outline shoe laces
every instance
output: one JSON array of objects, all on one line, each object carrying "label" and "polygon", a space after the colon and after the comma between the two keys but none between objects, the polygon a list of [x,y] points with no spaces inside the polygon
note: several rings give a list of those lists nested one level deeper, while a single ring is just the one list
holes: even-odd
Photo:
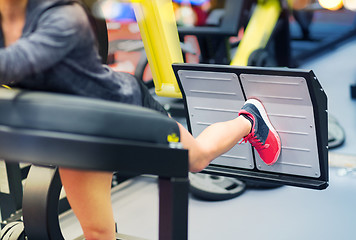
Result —
[{"label": "shoe laces", "polygon": [[258,151],[265,149],[269,147],[269,144],[263,144],[263,143],[254,132],[251,132],[251,133],[244,137],[242,141],[241,140],[240,145],[242,142],[247,143],[247,141]]}]

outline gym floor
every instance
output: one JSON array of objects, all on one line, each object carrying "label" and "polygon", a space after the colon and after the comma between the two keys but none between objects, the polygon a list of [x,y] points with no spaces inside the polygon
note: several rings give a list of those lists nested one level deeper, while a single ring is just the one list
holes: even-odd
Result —
[{"label": "gym floor", "polygon": [[[189,209],[189,240],[239,239],[256,240],[279,240],[321,239],[326,240],[345,239],[356,239],[355,217],[356,213],[356,172],[346,171],[356,167],[356,100],[352,100],[350,96],[350,85],[356,83],[356,37],[303,64],[299,67],[313,70],[321,83],[328,96],[329,113],[336,117],[346,132],[346,142],[340,147],[330,150],[330,185],[326,190],[318,191],[285,186],[278,188],[265,190],[249,189],[240,196],[231,200],[214,202],[202,201],[190,196]],[[115,188],[112,196],[115,218],[118,224],[119,232],[126,234],[153,240],[158,239],[158,191],[155,177],[150,176],[141,176],[122,183]],[[67,212],[60,217],[61,225],[65,239],[73,239],[81,234],[80,226],[72,212]]]}]

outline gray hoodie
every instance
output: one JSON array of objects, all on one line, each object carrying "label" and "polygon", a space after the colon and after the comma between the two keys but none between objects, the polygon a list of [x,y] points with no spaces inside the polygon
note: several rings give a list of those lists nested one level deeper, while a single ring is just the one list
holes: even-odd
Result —
[{"label": "gray hoodie", "polygon": [[115,72],[101,63],[101,59],[95,46],[95,38],[85,11],[82,7],[73,0],[29,0],[27,8],[26,21],[21,38],[15,43],[5,49],[2,32],[0,26],[0,84],[6,84],[13,87],[28,89],[72,94],[105,99],[138,105],[142,105],[140,88],[134,77],[128,73]]}]

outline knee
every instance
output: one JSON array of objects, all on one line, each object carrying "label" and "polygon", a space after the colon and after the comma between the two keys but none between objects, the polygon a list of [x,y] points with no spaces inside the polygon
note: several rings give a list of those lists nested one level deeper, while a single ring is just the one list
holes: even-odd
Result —
[{"label": "knee", "polygon": [[208,149],[200,148],[199,151],[189,153],[190,162],[189,167],[189,171],[194,172],[199,172],[205,169],[210,163],[213,159],[213,155],[211,153]]},{"label": "knee", "polygon": [[207,165],[202,163],[193,163],[195,164],[190,164],[189,169],[190,172],[199,172],[203,170],[207,167]]},{"label": "knee", "polygon": [[84,232],[84,236],[86,240],[112,240],[116,239],[115,236],[115,225],[114,227],[102,226],[82,226],[83,232]]}]

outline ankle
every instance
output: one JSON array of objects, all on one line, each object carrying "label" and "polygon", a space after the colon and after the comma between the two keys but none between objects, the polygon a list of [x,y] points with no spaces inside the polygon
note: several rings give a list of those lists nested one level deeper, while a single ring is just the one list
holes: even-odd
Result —
[{"label": "ankle", "polygon": [[245,114],[242,114],[237,118],[242,120],[240,120],[244,130],[245,130],[244,133],[245,133],[244,136],[246,136],[251,133],[253,125],[253,120],[246,115]]}]

